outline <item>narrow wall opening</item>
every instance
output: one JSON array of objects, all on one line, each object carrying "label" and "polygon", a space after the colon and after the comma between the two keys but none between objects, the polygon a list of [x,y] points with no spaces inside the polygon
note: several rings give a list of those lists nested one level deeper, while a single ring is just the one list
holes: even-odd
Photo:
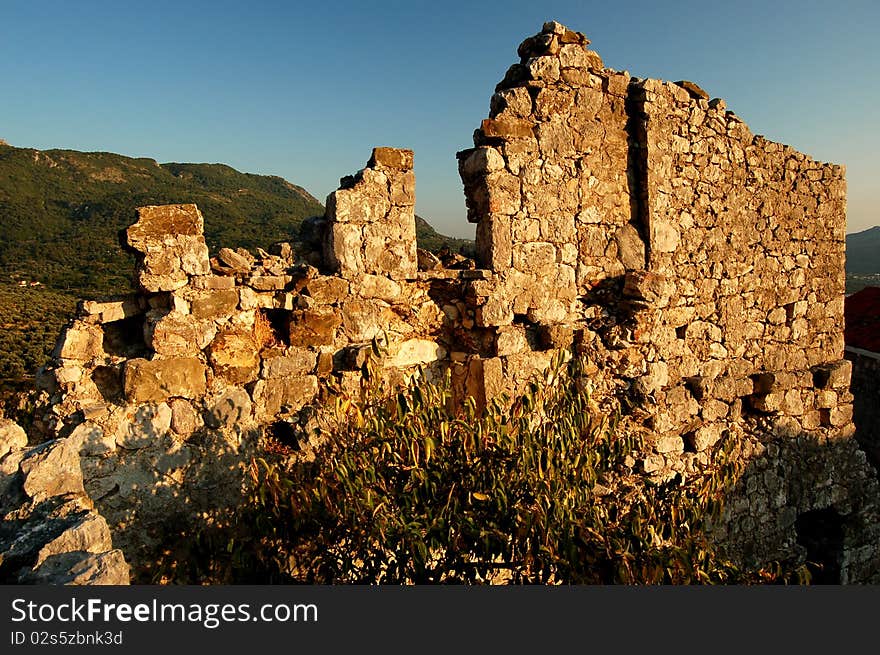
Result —
[{"label": "narrow wall opening", "polygon": [[797,543],[805,548],[807,552],[806,558],[812,584],[841,584],[841,562],[844,538],[843,519],[835,509],[829,507],[803,513],[797,517],[795,524]]},{"label": "narrow wall opening", "polygon": [[148,353],[144,332],[145,324],[145,315],[136,315],[103,324],[103,333],[102,346],[104,351],[110,356],[128,358],[141,357]]}]

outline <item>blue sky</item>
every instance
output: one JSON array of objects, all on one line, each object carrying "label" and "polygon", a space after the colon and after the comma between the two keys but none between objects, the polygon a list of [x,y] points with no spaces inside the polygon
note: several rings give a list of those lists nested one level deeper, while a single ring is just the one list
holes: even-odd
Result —
[{"label": "blue sky", "polygon": [[108,151],[166,161],[223,162],[243,171],[279,175],[305,187],[322,202],[343,176],[362,168],[375,144],[415,149],[418,211],[443,233],[473,237],[473,226],[467,224],[454,152],[472,145],[471,134],[487,114],[492,89],[515,60],[517,44],[552,18],[586,34],[607,66],[641,77],[694,80],[746,121],[754,133],[789,144],[819,160],[847,165],[849,233],[879,224],[880,168],[880,55],[880,3],[874,1],[600,2],[508,0],[504,2],[270,2],[250,1],[50,2],[0,0],[0,136],[15,146]]}]

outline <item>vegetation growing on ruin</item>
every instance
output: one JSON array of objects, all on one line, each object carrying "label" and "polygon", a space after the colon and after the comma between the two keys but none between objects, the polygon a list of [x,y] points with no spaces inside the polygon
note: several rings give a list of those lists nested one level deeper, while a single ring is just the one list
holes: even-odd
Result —
[{"label": "vegetation growing on ruin", "polygon": [[480,583],[645,584],[760,583],[792,578],[774,570],[746,571],[722,556],[707,531],[743,466],[741,458],[730,456],[732,444],[720,444],[704,472],[660,484],[633,470],[634,458],[642,448],[641,438],[618,431],[615,419],[602,416],[592,402],[577,359],[566,364],[559,358],[543,380],[537,380],[508,407],[503,398],[491,403],[483,414],[470,401],[460,412],[452,412],[449,380],[412,382],[403,390],[388,390],[369,362],[359,397],[340,392],[333,398],[315,456],[286,459],[268,456],[255,459],[250,467],[254,493],[230,530],[199,535],[189,564],[175,559],[171,579],[202,574],[223,582],[387,583]]}]

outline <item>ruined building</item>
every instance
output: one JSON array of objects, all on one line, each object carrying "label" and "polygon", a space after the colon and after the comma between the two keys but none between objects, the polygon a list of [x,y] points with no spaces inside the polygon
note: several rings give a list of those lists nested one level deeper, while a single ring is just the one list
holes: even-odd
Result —
[{"label": "ruined building", "polygon": [[[650,433],[650,451],[633,465],[637,472],[666,479],[697,470],[720,439],[735,439],[748,463],[716,536],[742,562],[755,563],[797,555],[824,562],[827,582],[880,582],[878,477],[854,438],[849,362],[843,358],[845,171],[753,134],[741,119],[693,83],[641,79],[605,68],[583,35],[552,22],[519,46],[520,61],[510,67],[491,99],[489,115],[474,133],[474,148],[457,153],[470,221],[477,224],[477,267],[445,269],[415,249],[413,152],[378,147],[365,167],[329,196],[324,218],[310,224],[311,251],[294,253],[286,243],[253,254],[224,248],[211,258],[202,235],[202,218],[196,206],[141,207],[126,240],[140,255],[137,293],[119,300],[83,302],[42,377],[52,403],[43,419],[59,438],[33,451],[16,445],[3,461],[7,501],[19,479],[19,500],[47,494],[34,472],[48,471],[93,505],[89,520],[106,521],[113,546],[140,572],[174,521],[194,521],[238,496],[242,467],[266,431],[283,432],[306,449],[312,409],[321,405],[330,380],[352,390],[371,339],[385,344],[382,366],[390,379],[399,379],[420,367],[428,377],[450,370],[458,397],[473,396],[479,404],[505,391],[514,392],[560,350],[575,350],[589,358],[595,398],[607,408],[626,404],[625,425]],[[88,561],[115,553],[104,536]],[[21,575],[35,577],[57,547]]]}]

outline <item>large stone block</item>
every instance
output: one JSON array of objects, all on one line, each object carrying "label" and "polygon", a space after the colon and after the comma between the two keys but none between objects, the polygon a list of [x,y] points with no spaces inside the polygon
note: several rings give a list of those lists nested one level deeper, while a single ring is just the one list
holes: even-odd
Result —
[{"label": "large stone block", "polygon": [[252,409],[251,399],[247,392],[240,388],[231,388],[213,402],[205,416],[205,424],[209,427],[217,429],[232,427],[250,420]]},{"label": "large stone block", "polygon": [[342,305],[342,323],[346,336],[353,342],[364,342],[369,341],[381,333],[388,325],[384,318],[384,310],[387,306],[381,301],[352,299]]},{"label": "large stone block", "polygon": [[442,359],[446,356],[446,349],[434,341],[423,339],[411,339],[395,345],[390,348],[389,356],[383,360],[383,366],[387,367],[406,368],[430,363]]},{"label": "large stone block", "polygon": [[127,243],[143,255],[139,277],[139,283],[144,290],[151,292],[174,290],[186,285],[190,275],[208,275],[211,271],[208,251],[203,235],[203,218],[195,204],[181,205],[149,206],[138,208],[138,221],[127,229]]},{"label": "large stone block", "polygon": [[400,170],[409,170],[413,168],[414,160],[414,154],[412,150],[386,147],[375,147],[367,166],[374,167],[378,166]]},{"label": "large stone block", "polygon": [[191,300],[191,315],[196,319],[211,319],[228,317],[236,311],[239,301],[239,294],[236,288],[211,291],[197,293]]},{"label": "large stone block", "polygon": [[80,464],[78,443],[69,439],[57,439],[40,445],[29,452],[20,463],[20,468],[23,478],[23,490],[31,498],[38,501],[51,497],[72,493],[77,494],[84,494],[83,479]]},{"label": "large stone block", "polygon": [[510,268],[512,261],[512,244],[511,217],[501,215],[493,216],[489,215],[485,217],[477,224],[476,243],[478,263],[482,267],[501,272]]},{"label": "large stone block", "polygon": [[179,205],[147,206],[137,208],[138,221],[127,229],[127,240],[129,245],[143,253],[157,247],[164,247],[169,237],[186,236],[198,237],[203,235],[204,222],[201,214],[196,205],[192,204]]},{"label": "large stone block", "polygon": [[150,322],[147,326],[147,343],[152,350],[158,354],[171,357],[192,356],[196,355],[209,344],[216,332],[216,326],[200,320],[195,320],[193,316],[172,312],[161,317],[154,323]]},{"label": "large stone block", "polygon": [[205,394],[207,369],[201,361],[193,356],[158,360],[133,359],[126,362],[124,369],[124,392],[126,400],[131,403],[160,402],[172,397],[179,397],[191,399],[201,398]]},{"label": "large stone block", "polygon": [[6,418],[0,418],[0,460],[8,453],[13,450],[24,449],[27,445],[27,435],[23,428],[10,419]]},{"label": "large stone block", "polygon": [[294,412],[313,400],[318,393],[318,382],[316,376],[310,375],[296,378],[276,378],[268,380],[261,380],[256,383],[253,394],[256,407],[256,413],[260,416],[270,418],[275,416],[284,411]]},{"label": "large stone block", "polygon": [[335,339],[337,329],[342,323],[342,318],[339,312],[331,308],[324,308],[318,307],[314,309],[293,311],[291,315],[289,338],[290,345],[303,348],[332,345]]},{"label": "large stone block", "polygon": [[158,445],[160,441],[170,430],[172,418],[172,411],[169,405],[163,402],[156,404],[148,403],[138,407],[128,421],[121,424],[116,436],[116,444],[120,447],[132,450]]},{"label": "large stone block", "polygon": [[103,344],[103,332],[99,326],[76,323],[72,326],[68,327],[62,335],[55,349],[54,356],[63,359],[68,359],[82,361],[87,361],[104,355]]},{"label": "large stone block", "polygon": [[234,384],[243,384],[253,381],[258,375],[260,362],[259,353],[259,348],[252,333],[239,329],[233,329],[220,332],[211,343],[208,350],[209,359],[214,372],[222,377],[228,382]]},{"label": "large stone block", "polygon": [[301,348],[289,348],[281,354],[267,356],[263,360],[261,377],[270,378],[300,377],[314,372],[316,367],[317,353]]}]

